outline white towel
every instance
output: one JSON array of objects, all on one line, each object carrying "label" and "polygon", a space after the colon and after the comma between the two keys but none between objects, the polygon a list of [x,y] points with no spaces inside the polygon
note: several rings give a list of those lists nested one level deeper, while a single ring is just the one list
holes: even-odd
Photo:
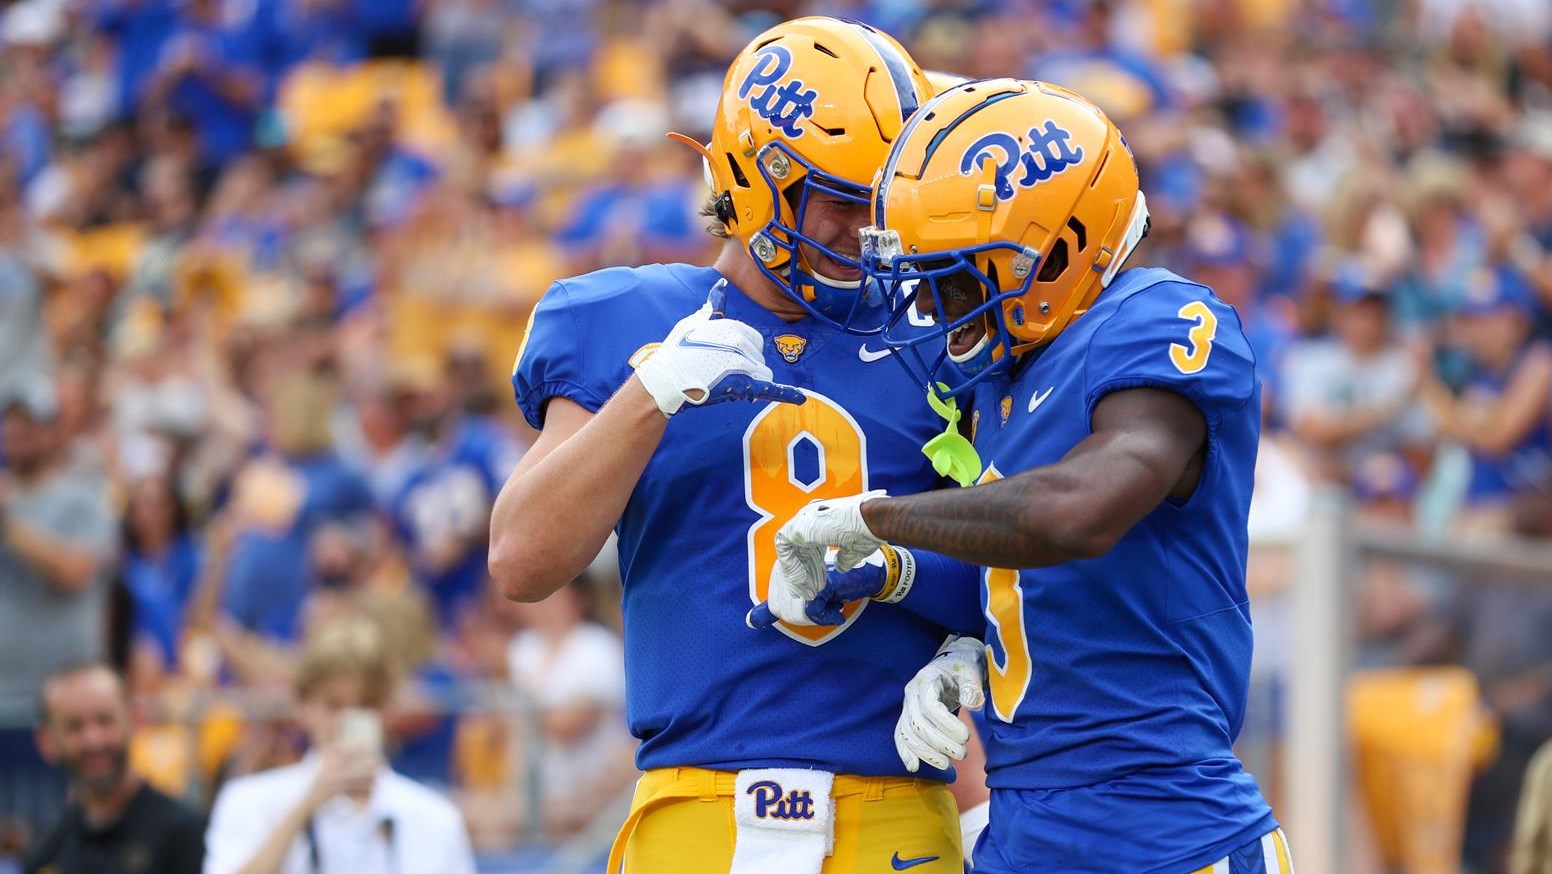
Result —
[{"label": "white towel", "polygon": [[834,850],[834,807],[831,793],[834,776],[831,772],[817,770],[773,769],[740,770],[735,783],[735,845],[730,874],[820,874],[825,858]]},{"label": "white towel", "polygon": [[961,813],[960,822],[964,862],[968,865],[973,862],[973,851],[980,835],[989,823],[989,800],[975,805]]}]

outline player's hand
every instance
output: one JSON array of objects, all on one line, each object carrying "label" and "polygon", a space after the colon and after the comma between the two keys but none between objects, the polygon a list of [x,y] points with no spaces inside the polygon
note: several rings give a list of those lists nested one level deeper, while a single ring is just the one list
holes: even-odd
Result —
[{"label": "player's hand", "polygon": [[885,541],[871,533],[862,516],[861,506],[868,501],[889,497],[884,490],[874,490],[862,494],[842,498],[814,500],[799,510],[776,534],[776,546],[779,568],[786,558],[793,557],[807,568],[822,571],[814,575],[814,594],[823,586],[823,558],[826,548],[836,547],[835,567],[842,572],[850,571],[884,545]]},{"label": "player's hand", "polygon": [[[817,594],[802,605],[802,614],[799,619],[787,620],[791,624],[830,626],[840,625],[846,620],[842,609],[848,604],[862,599],[897,600],[891,596],[900,590],[902,555],[905,551],[886,546],[868,557],[853,570],[844,573],[827,565],[826,582]],[[747,622],[751,628],[763,628],[774,624],[780,619],[766,601],[749,611]],[[778,583],[773,577],[771,592],[777,591]],[[914,562],[908,554],[904,558],[910,562],[914,575]],[[884,550],[892,550],[894,554],[886,559]]]},{"label": "player's hand", "polygon": [[899,757],[910,772],[917,772],[922,761],[940,770],[950,767],[950,760],[959,761],[966,756],[970,729],[956,717],[955,710],[959,705],[978,711],[985,702],[985,648],[981,641],[965,637],[951,637],[940,649],[934,659],[921,669],[905,687],[904,702],[895,733],[895,744]]},{"label": "player's hand", "polygon": [[722,317],[722,303],[725,293],[719,283],[700,309],[678,322],[659,346],[636,368],[636,376],[666,417],[675,415],[684,405],[705,406],[734,400],[771,401],[800,404],[807,400],[798,388],[773,382],[773,373],[764,361],[764,339],[755,329],[740,321]]},{"label": "player's hand", "polygon": [[[860,506],[863,501],[888,496],[882,490],[845,498],[814,501],[804,507],[777,532],[775,540],[777,561],[771,572],[766,605],[775,618],[799,625],[817,624],[808,614],[807,606],[828,584],[827,550],[832,545],[837,547],[835,567],[843,573],[852,569],[882,545],[882,541],[873,536],[861,519]],[[752,610],[748,622],[754,626],[756,617]]]}]

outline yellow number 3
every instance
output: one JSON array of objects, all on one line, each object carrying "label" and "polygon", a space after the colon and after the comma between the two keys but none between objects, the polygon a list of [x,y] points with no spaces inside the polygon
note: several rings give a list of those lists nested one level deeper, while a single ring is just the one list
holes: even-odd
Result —
[{"label": "yellow number 3", "polygon": [[[1020,573],[1016,570],[988,568],[983,572],[987,603],[985,613],[1003,654],[1000,664],[994,649],[988,645],[986,651],[989,684],[991,695],[991,713],[1002,722],[1012,722],[1016,711],[1026,696],[1033,673],[1031,646],[1026,625]],[[1003,478],[995,466],[990,466],[977,483],[993,482]]]},{"label": "yellow number 3", "polygon": [[1218,324],[1218,319],[1203,301],[1190,301],[1177,311],[1178,318],[1195,322],[1188,332],[1190,347],[1177,343],[1170,343],[1170,358],[1175,367],[1184,374],[1195,374],[1204,369],[1210,355]]}]

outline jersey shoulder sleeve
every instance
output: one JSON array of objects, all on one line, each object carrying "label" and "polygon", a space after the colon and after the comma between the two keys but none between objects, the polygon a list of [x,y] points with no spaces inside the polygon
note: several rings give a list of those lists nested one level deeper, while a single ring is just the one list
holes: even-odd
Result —
[{"label": "jersey shoulder sleeve", "polygon": [[1124,272],[1110,291],[1117,293],[1090,313],[1100,318],[1090,338],[1084,367],[1085,400],[1089,413],[1107,393],[1133,388],[1152,387],[1174,391],[1192,400],[1213,427],[1224,414],[1240,409],[1258,394],[1255,358],[1234,308],[1220,300],[1209,288],[1161,269],[1143,269]]},{"label": "jersey shoulder sleeve", "polygon": [[[514,364],[512,382],[515,398],[527,422],[534,428],[542,428],[545,403],[553,397],[564,397],[596,413],[630,375],[630,360],[642,345],[660,339],[678,318],[693,311],[683,283],[661,266],[654,268],[611,268],[555,282],[536,305]],[[675,303],[689,308],[675,316]]]}]

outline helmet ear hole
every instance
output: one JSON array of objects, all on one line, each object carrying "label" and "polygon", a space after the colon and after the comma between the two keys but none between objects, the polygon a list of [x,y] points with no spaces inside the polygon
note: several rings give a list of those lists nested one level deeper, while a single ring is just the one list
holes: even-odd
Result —
[{"label": "helmet ear hole", "polygon": [[726,159],[729,166],[736,185],[741,188],[749,188],[750,184],[747,178],[737,162],[731,153],[725,153]]},{"label": "helmet ear hole", "polygon": [[1038,282],[1047,283],[1057,281],[1065,272],[1070,263],[1069,246],[1065,237],[1060,237],[1043,260],[1036,278]]}]

